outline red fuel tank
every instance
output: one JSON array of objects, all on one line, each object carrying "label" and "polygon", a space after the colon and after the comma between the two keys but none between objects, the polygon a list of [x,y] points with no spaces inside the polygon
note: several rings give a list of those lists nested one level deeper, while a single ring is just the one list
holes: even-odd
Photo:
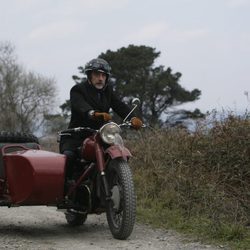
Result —
[{"label": "red fuel tank", "polygon": [[6,178],[10,197],[13,204],[24,205],[50,205],[57,204],[63,198],[64,184],[64,177],[66,157],[63,155],[42,150],[23,150],[4,154],[3,157],[5,168]]}]

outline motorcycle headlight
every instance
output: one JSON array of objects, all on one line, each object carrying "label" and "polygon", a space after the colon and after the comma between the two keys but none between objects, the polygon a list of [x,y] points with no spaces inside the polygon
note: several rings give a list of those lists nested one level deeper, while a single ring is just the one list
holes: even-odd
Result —
[{"label": "motorcycle headlight", "polygon": [[103,141],[108,144],[115,144],[116,140],[117,142],[117,137],[121,137],[119,135],[121,131],[120,127],[115,123],[111,122],[106,124],[100,129],[100,135]]}]

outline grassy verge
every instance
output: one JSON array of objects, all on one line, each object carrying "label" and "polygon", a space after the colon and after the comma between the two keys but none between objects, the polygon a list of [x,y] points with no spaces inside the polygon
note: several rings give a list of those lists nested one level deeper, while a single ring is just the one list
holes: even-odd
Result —
[{"label": "grassy verge", "polygon": [[230,116],[222,122],[214,121],[213,129],[207,131],[206,127],[201,126],[192,134],[182,129],[175,129],[149,132],[145,132],[135,140],[130,140],[130,147],[135,156],[131,161],[136,186],[138,201],[138,216],[139,220],[158,227],[172,228],[210,242],[228,245],[236,249],[249,249],[250,243],[250,127],[249,116],[242,118]]},{"label": "grassy verge", "polygon": [[137,218],[139,222],[145,223],[157,228],[172,229],[176,230],[184,235],[189,236],[194,240],[198,240],[202,242],[231,247],[233,249],[249,249],[250,243],[250,230],[241,225],[237,225],[228,223],[224,223],[217,226],[215,225],[213,220],[202,215],[198,216],[191,216],[188,218],[184,215],[183,215],[182,211],[163,208],[155,201],[150,201],[154,204],[152,208],[145,208],[145,205],[138,204],[137,213]]}]

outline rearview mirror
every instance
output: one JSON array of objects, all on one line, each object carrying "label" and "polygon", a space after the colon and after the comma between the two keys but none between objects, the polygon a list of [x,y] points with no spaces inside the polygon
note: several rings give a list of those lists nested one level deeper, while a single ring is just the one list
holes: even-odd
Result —
[{"label": "rearview mirror", "polygon": [[138,98],[133,98],[132,101],[132,105],[137,106],[140,104],[140,99]]},{"label": "rearview mirror", "polygon": [[133,98],[131,102],[133,106],[132,110],[130,111],[128,115],[124,118],[123,122],[127,122],[126,121],[130,115],[130,113],[131,115],[133,111],[137,108],[140,103],[140,99],[138,98]]}]

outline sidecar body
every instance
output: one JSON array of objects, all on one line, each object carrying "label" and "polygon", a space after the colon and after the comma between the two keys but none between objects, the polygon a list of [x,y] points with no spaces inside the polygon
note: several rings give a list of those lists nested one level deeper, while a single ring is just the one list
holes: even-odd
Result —
[{"label": "sidecar body", "polygon": [[65,156],[57,153],[41,150],[39,145],[36,147],[28,148],[18,145],[9,144],[4,146],[1,148],[0,163],[1,172],[0,181],[0,205],[14,206],[29,205],[58,205],[63,198],[64,184],[65,160],[66,162]]}]

